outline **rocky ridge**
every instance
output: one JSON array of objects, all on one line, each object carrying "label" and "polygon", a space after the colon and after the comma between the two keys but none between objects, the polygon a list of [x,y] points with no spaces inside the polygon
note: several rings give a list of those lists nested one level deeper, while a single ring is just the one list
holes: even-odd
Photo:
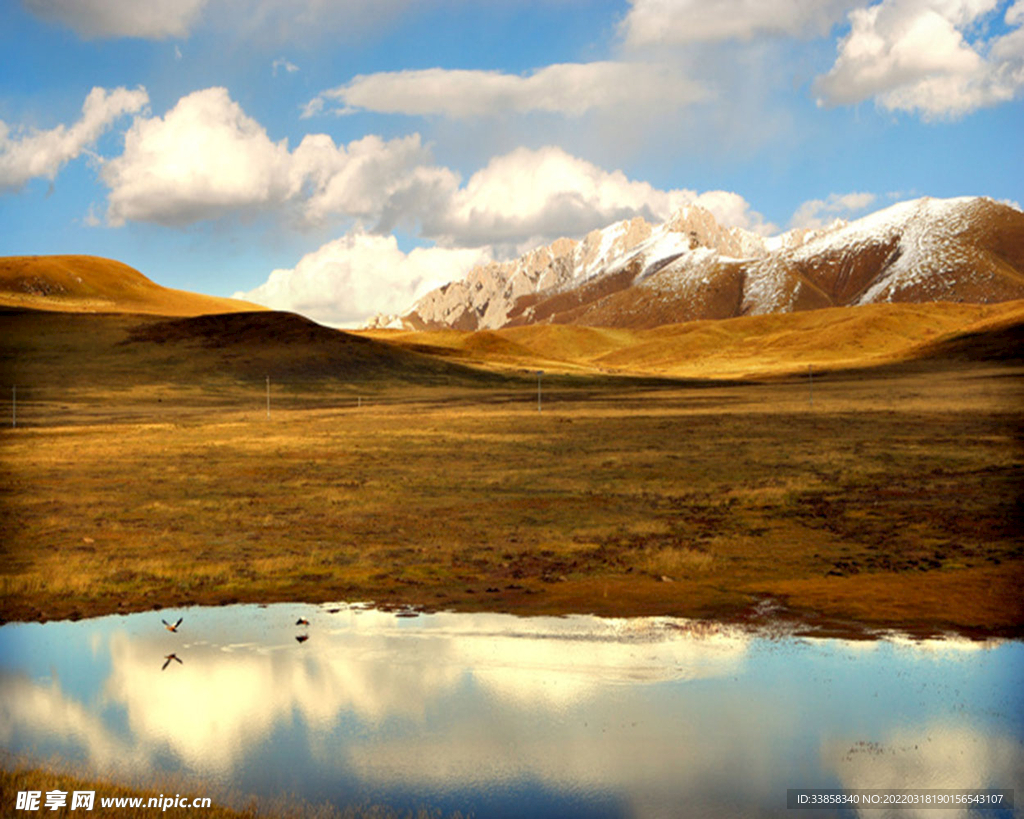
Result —
[{"label": "rocky ridge", "polygon": [[637,217],[593,231],[581,240],[562,239],[510,261],[489,263],[474,268],[467,277],[430,292],[402,317],[377,317],[370,326],[395,326],[410,329],[489,329],[542,322],[629,327],[650,327],[668,323],[891,301],[904,302],[944,301],[986,303],[1024,298],[1024,212],[986,198],[968,197],[944,200],[925,198],[900,203],[850,223],[840,220],[819,230],[796,230],[771,238],[720,225],[708,210],[689,205],[658,226]]}]

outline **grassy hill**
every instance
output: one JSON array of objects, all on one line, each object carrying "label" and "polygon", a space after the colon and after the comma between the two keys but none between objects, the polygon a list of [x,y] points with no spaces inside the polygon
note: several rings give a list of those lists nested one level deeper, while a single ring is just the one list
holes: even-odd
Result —
[{"label": "grassy hill", "polygon": [[269,311],[174,318],[115,313],[91,314],[0,308],[0,385],[6,401],[15,385],[26,423],[32,418],[44,423],[61,417],[61,407],[95,407],[99,414],[114,412],[121,417],[141,412],[149,417],[161,403],[195,411],[204,406],[242,406],[258,410],[262,405],[266,377],[272,379],[275,406],[308,406],[323,399],[336,401],[345,395],[416,394],[418,390],[453,390],[504,385],[509,378],[321,326],[296,315]]},{"label": "grassy hill", "polygon": [[163,287],[153,282],[135,269],[114,260],[83,255],[0,257],[0,306],[27,308],[65,312],[120,312],[180,316],[260,310],[265,308],[238,300],[207,296]]},{"label": "grassy hill", "polygon": [[[347,379],[425,383],[451,378],[477,382],[485,371],[509,373],[543,369],[546,373],[621,375],[664,378],[724,378],[763,377],[806,371],[808,364],[819,370],[883,366],[919,358],[1003,359],[1017,355],[1024,318],[1024,301],[987,305],[936,302],[921,304],[880,304],[690,322],[645,329],[622,329],[559,324],[537,324],[490,331],[367,331],[357,334],[336,332],[294,315],[275,313],[247,303],[164,288],[125,264],[91,256],[0,257],[0,307],[8,336],[0,350],[5,381],[112,379],[125,383],[212,378],[218,381],[270,377],[303,381]],[[104,314],[74,318],[68,314]],[[165,316],[164,322],[142,317]]]},{"label": "grassy hill", "polygon": [[878,304],[667,325],[648,330],[611,329],[568,325],[544,324],[473,333],[449,330],[415,332],[373,331],[366,334],[400,346],[481,365],[572,372],[588,371],[668,377],[713,378],[761,377],[806,371],[808,364],[819,369],[842,369],[889,365],[903,361],[942,357],[1007,359],[1020,356],[1020,329],[1024,324],[1024,300],[993,305],[941,303],[917,304]]}]

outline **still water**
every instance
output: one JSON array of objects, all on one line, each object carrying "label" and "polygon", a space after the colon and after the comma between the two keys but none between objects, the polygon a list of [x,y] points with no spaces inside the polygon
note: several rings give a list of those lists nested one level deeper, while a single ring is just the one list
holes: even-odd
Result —
[{"label": "still water", "polygon": [[[195,795],[297,795],[310,802],[365,803],[472,813],[478,817],[612,817],[813,815],[786,811],[786,788],[1013,788],[1024,801],[1024,644],[1019,642],[917,641],[895,638],[867,642],[768,637],[736,628],[701,626],[673,619],[521,618],[503,615],[442,613],[405,618],[359,605],[199,608],[43,624],[8,624],[0,627],[0,745],[9,752],[66,758],[79,767],[128,778],[151,773],[210,784]],[[950,819],[963,813],[944,809],[930,814]],[[176,633],[162,623],[184,619]]]}]

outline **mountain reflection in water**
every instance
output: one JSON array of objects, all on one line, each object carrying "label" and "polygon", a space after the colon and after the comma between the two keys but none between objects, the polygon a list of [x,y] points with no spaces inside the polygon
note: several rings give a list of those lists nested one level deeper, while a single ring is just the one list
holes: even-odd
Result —
[{"label": "mountain reflection in water", "polygon": [[[281,604],[148,613],[76,622],[0,626],[0,742],[8,752],[66,757],[78,767],[111,775],[179,774],[243,794],[295,794],[311,802],[391,804],[399,808],[427,806],[484,816],[647,816],[785,814],[786,788],[1015,788],[1024,799],[1024,711],[1020,694],[1024,649],[1020,642],[770,639],[738,629],[668,619],[526,618],[488,614],[435,614],[410,618],[356,606],[319,607]],[[162,627],[185,615],[177,633]]]}]

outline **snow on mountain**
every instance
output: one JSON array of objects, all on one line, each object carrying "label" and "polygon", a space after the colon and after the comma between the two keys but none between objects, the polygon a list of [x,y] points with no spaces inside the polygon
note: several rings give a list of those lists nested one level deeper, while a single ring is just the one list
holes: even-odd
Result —
[{"label": "snow on mountain", "polygon": [[941,200],[926,198],[900,203],[850,223],[839,221],[818,230],[795,230],[767,239],[744,230],[720,226],[711,213],[697,206],[686,206],[663,224],[651,225],[639,217],[593,231],[581,240],[561,239],[508,262],[493,262],[476,268],[463,280],[442,287],[421,299],[399,323],[409,328],[446,327],[471,330],[540,322],[642,327],[701,318],[715,318],[884,301],[1000,301],[1024,297],[1024,212],[982,197]]},{"label": "snow on mountain", "polygon": [[1024,296],[1020,281],[1012,281],[1024,268],[1024,213],[985,198],[965,197],[945,200],[926,198],[900,203],[847,224],[840,222],[794,241],[747,269],[746,294],[741,312],[764,313],[801,309],[801,299],[853,305],[884,301],[1000,301]]}]

